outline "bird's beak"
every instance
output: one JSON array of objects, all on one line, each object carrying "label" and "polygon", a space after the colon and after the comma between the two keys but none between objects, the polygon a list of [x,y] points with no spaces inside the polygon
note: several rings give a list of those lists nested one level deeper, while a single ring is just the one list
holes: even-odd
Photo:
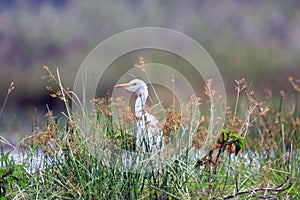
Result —
[{"label": "bird's beak", "polygon": [[118,88],[126,88],[132,86],[136,85],[135,84],[125,83],[123,84],[118,84],[113,87]]}]

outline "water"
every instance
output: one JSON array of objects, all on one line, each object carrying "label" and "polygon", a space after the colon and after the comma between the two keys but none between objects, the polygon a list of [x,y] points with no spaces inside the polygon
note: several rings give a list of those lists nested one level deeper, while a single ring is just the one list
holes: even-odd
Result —
[{"label": "water", "polygon": [[[52,161],[44,155],[41,151],[31,152],[28,150],[21,150],[16,147],[5,145],[2,144],[2,153],[1,157],[7,153],[9,152],[8,162],[11,161],[18,165],[24,165],[27,172],[33,173],[44,169],[47,165],[51,164]],[[5,162],[0,162],[0,166],[3,167],[5,164]]]}]

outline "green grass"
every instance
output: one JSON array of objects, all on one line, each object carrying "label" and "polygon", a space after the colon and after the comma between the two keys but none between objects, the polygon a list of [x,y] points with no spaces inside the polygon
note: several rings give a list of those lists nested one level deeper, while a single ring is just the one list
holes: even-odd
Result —
[{"label": "green grass", "polygon": [[[170,111],[166,114],[168,126],[163,128],[168,143],[175,135],[188,135],[192,141],[181,155],[174,159],[165,159],[158,171],[156,168],[137,171],[120,171],[116,162],[107,160],[107,157],[98,156],[91,151],[91,141],[100,148],[108,141],[122,149],[131,151],[135,150],[133,139],[134,131],[134,120],[122,126],[111,118],[111,104],[101,100],[93,101],[97,104],[94,121],[88,121],[90,133],[93,140],[89,141],[83,136],[80,118],[68,108],[67,117],[68,125],[60,124],[49,111],[47,125],[43,128],[34,130],[30,136],[22,140],[21,145],[30,150],[28,156],[22,162],[17,164],[7,154],[1,153],[0,182],[0,199],[7,199],[228,199],[236,197],[238,199],[256,199],[260,198],[269,199],[297,199],[300,195],[300,165],[299,149],[300,145],[300,119],[296,109],[300,100],[295,97],[291,106],[286,104],[286,97],[281,99],[275,107],[272,103],[273,99],[266,99],[263,103],[256,99],[253,93],[248,92],[244,80],[238,86],[237,103],[233,109],[227,108],[227,116],[224,128],[203,153],[195,157],[195,151],[203,145],[202,141],[208,128],[209,116],[202,118],[203,112],[195,115],[195,107],[204,105],[194,104],[186,114],[182,113],[180,127],[173,118],[178,120],[178,114]],[[61,87],[61,92],[57,95],[68,105],[68,92]],[[36,169],[31,160],[39,155],[43,167]],[[37,154],[37,150],[42,150],[44,154]],[[125,119],[120,110],[120,119]],[[194,124],[189,121],[193,115]],[[246,120],[241,117],[246,112]],[[295,90],[294,97],[300,94]]]}]

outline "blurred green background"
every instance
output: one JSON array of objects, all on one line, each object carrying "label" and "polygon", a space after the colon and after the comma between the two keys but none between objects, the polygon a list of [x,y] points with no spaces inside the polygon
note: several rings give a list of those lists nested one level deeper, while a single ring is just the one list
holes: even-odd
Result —
[{"label": "blurred green background", "polygon": [[[181,0],[95,0],[91,1],[71,0],[0,0],[0,102],[4,100],[10,81],[15,81],[15,90],[9,98],[0,122],[0,134],[12,138],[16,138],[12,133],[21,133],[28,134],[35,123],[35,109],[37,107],[38,125],[44,124],[47,103],[57,116],[63,108],[62,103],[49,97],[49,93],[45,90],[46,82],[41,80],[40,76],[46,74],[41,66],[48,65],[54,70],[59,69],[65,86],[72,86],[78,68],[83,60],[94,47],[105,39],[119,32],[138,27],[155,26],[173,29],[181,32],[191,37],[201,44],[208,52],[216,63],[223,77],[228,95],[234,94],[234,80],[245,77],[254,89],[262,93],[267,89],[272,89],[275,94],[282,90],[291,90],[287,79],[290,75],[300,79],[300,2],[295,0],[280,1],[242,0],[219,1]],[[126,67],[136,62],[137,58],[133,60],[127,60]],[[107,89],[112,88],[110,83],[103,87]]]}]

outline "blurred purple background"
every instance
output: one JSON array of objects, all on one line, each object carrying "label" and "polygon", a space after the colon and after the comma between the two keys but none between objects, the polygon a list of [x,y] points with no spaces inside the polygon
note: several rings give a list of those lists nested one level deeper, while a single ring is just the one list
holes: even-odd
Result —
[{"label": "blurred purple background", "polygon": [[[64,0],[0,0],[0,104],[1,106],[11,81],[15,81],[15,91],[10,95],[2,117],[0,121],[0,134],[15,141],[16,133],[28,134],[35,123],[35,108],[37,108],[38,124],[41,126],[45,124],[46,103],[58,116],[63,109],[63,104],[57,100],[51,98],[45,88],[47,82],[41,80],[41,76],[46,74],[41,66],[48,65],[54,70],[59,69],[65,86],[72,86],[76,72],[83,60],[92,49],[103,40],[122,31],[137,27],[154,26],[169,28],[179,31],[193,38],[205,48],[215,61],[223,77],[229,95],[234,93],[234,80],[245,77],[254,89],[263,92],[267,89],[272,89],[275,94],[282,90],[291,90],[287,79],[290,75],[300,79],[300,2],[291,0],[283,1],[238,0],[224,1],[206,1],[192,0],[188,1],[176,0],[169,1],[165,0],[142,1],[136,0],[119,0],[115,1],[107,0],[96,1]],[[111,83],[103,84],[103,96],[107,95],[105,90],[112,88]],[[126,68],[135,62],[137,59],[127,60]]]}]

